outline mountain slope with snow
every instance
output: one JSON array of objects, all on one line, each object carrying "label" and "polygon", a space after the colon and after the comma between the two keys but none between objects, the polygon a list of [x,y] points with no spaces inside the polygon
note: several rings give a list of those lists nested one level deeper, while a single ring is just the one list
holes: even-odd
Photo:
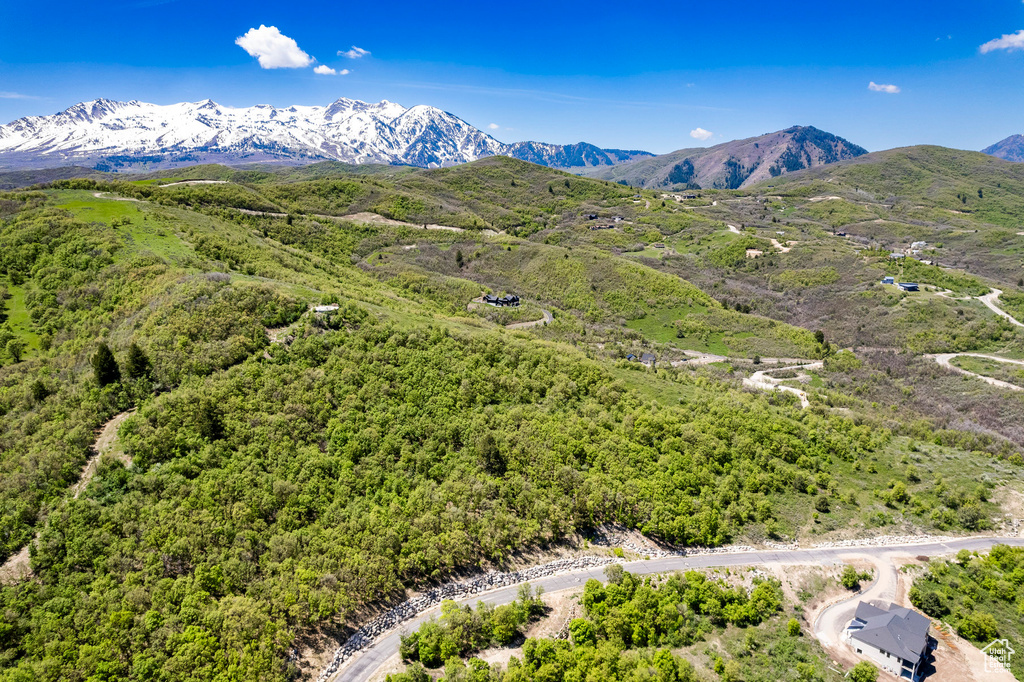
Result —
[{"label": "mountain slope with snow", "polygon": [[373,163],[434,167],[456,165],[489,156],[507,155],[555,167],[608,165],[650,154],[636,151],[604,150],[584,143],[563,146],[531,142],[504,144],[450,113],[428,106],[406,107],[390,102],[369,103],[342,98],[327,106],[294,106],[282,109],[263,104],[244,108],[224,107],[212,101],[158,105],[135,101],[119,102],[102,99],[78,104],[55,115],[26,117],[0,127],[0,167],[15,168],[64,166],[69,164],[92,165],[104,170],[167,167],[204,162],[228,164],[268,161],[290,163],[332,160],[355,164]]}]

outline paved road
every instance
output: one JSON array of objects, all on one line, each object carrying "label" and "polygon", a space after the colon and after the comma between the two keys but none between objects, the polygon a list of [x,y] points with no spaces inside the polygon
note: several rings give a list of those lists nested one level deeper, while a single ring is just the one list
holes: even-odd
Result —
[{"label": "paved road", "polygon": [[960,373],[980,379],[991,385],[1016,391],[1024,391],[1024,387],[1004,381],[972,372],[952,364],[951,360],[956,357],[961,356],[984,358],[1003,363],[1020,365],[1024,365],[1024,361],[998,357],[991,355],[975,353],[947,353],[941,354],[925,355],[933,359],[942,366]]},{"label": "paved road", "polygon": [[811,625],[816,638],[840,660],[852,658],[844,649],[841,640],[842,634],[846,626],[853,617],[858,603],[864,601],[875,603],[895,603],[899,581],[898,571],[892,561],[881,558],[872,558],[875,569],[874,582],[860,593],[855,593],[823,610]]},{"label": "paved road", "polygon": [[[623,567],[629,572],[642,575],[700,568],[742,566],[772,563],[799,565],[834,565],[853,558],[892,563],[891,556],[908,554],[930,556],[954,554],[961,549],[986,550],[996,543],[1024,546],[1024,538],[984,538],[976,537],[918,544],[868,547],[786,550],[768,550],[683,557],[671,557],[626,563]],[[374,671],[398,651],[400,632],[416,630],[421,623],[439,614],[440,608],[436,607],[404,623],[401,628],[386,635],[369,648],[349,661],[331,678],[331,682],[361,682],[371,677]],[[604,580],[603,568],[593,568],[532,581],[533,586],[542,586],[547,593],[582,586],[589,578]],[[462,600],[458,603],[471,604],[481,601],[494,605],[508,604],[517,598],[518,585]]]}]

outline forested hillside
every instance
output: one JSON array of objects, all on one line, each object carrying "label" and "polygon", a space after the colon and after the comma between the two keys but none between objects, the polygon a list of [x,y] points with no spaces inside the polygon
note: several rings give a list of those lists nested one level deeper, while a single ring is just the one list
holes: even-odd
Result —
[{"label": "forested hillside", "polygon": [[[422,171],[314,167],[277,173],[206,168],[129,181],[65,180],[0,195],[3,365],[0,369],[0,560],[29,547],[31,576],[1,575],[0,679],[121,680],[293,679],[316,672],[298,655],[312,640],[356,626],[382,605],[459,572],[509,565],[563,546],[578,546],[606,524],[619,524],[663,543],[682,545],[829,539],[855,533],[994,530],[1001,524],[1000,496],[1021,477],[1021,442],[1012,432],[939,419],[914,406],[879,403],[843,383],[866,369],[864,355],[838,351],[846,338],[800,317],[806,298],[857,270],[833,265],[820,243],[806,262],[797,250],[749,259],[746,248],[772,250],[769,233],[737,234],[725,228],[732,212],[766,204],[724,192],[684,210],[673,200],[502,158],[456,168]],[[770,355],[822,362],[809,410],[788,393],[744,388],[743,379]],[[101,423],[131,410],[117,436],[118,457],[105,457],[80,496],[71,495]],[[486,292],[519,294],[546,323],[523,330],[472,300]],[[801,291],[785,316],[750,294],[768,264],[786,291]],[[1014,328],[983,316],[978,307],[960,329],[983,329],[1002,344],[1020,344]],[[730,621],[766,617],[775,608],[737,604]],[[658,631],[643,646],[672,643],[671,633]],[[626,358],[643,353],[657,356],[652,369]],[[601,639],[610,636],[602,614],[592,612]],[[892,391],[892,384],[870,378],[868,391]],[[184,179],[223,180],[220,184],[170,184]]]}]

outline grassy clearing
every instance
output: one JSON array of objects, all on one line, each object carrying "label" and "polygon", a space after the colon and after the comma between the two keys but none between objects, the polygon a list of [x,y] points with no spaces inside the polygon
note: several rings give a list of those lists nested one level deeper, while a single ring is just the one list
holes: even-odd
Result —
[{"label": "grassy clearing", "polygon": [[5,302],[0,302],[4,306],[7,319],[7,323],[14,334],[25,342],[27,349],[26,357],[32,353],[39,350],[41,337],[39,333],[33,327],[29,308],[26,302],[27,290],[25,286],[6,285],[9,297]]},{"label": "grassy clearing", "polygon": [[77,219],[100,222],[113,227],[125,238],[124,248],[114,257],[116,261],[147,251],[160,257],[178,263],[184,263],[195,255],[176,233],[177,221],[170,220],[163,214],[154,213],[149,205],[141,203],[94,197],[91,192],[78,190],[59,190],[52,193],[55,205],[72,213]]}]

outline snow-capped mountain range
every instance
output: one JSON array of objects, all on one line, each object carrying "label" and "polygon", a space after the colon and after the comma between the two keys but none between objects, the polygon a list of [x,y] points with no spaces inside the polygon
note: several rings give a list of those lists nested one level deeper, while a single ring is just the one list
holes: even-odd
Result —
[{"label": "snow-capped mountain range", "polygon": [[0,127],[0,167],[16,168],[91,165],[103,170],[168,167],[207,162],[234,164],[258,162],[301,163],[328,160],[357,164],[373,163],[433,167],[461,164],[492,155],[507,155],[555,167],[611,165],[650,153],[637,151],[603,150],[591,144],[558,145],[530,142],[504,144],[450,113],[425,105],[407,108],[392,102],[369,103],[342,98],[327,106],[294,106],[279,109],[266,104],[237,109],[208,101],[159,105],[135,101],[121,102],[102,99],[81,103],[55,115],[26,117]]}]

